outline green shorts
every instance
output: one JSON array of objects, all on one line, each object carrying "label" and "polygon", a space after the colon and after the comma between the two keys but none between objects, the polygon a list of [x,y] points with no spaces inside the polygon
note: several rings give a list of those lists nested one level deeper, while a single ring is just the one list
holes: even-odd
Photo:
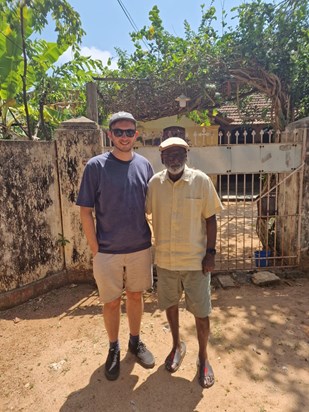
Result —
[{"label": "green shorts", "polygon": [[185,297],[186,309],[192,313],[195,317],[204,318],[208,316],[211,312],[211,288],[210,286],[211,274],[205,274],[201,271],[172,271],[158,267],[157,266],[158,283],[157,281],[158,302],[160,310],[165,310],[172,306],[177,305],[184,291]]}]

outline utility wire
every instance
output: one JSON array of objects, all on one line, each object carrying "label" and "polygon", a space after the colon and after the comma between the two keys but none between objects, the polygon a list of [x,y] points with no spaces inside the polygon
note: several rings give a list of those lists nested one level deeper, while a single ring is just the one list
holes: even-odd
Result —
[{"label": "utility wire", "polygon": [[[134,32],[138,32],[139,30],[132,17],[127,9],[123,3],[122,0],[117,0],[118,3],[123,11],[125,15],[129,21],[134,30]],[[146,41],[143,38],[142,40],[147,49],[150,51],[150,48]]]},{"label": "utility wire", "polygon": [[122,1],[121,0],[117,0],[118,3],[122,9],[126,16],[132,26],[134,30],[134,31],[138,31],[138,28],[135,23],[129,12],[126,8]]}]

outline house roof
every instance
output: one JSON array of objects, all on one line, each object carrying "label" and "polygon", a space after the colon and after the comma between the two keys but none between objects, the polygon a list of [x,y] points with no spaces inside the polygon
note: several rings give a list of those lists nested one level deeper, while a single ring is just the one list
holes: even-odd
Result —
[{"label": "house roof", "polygon": [[249,124],[267,124],[271,123],[271,111],[272,107],[270,99],[267,96],[259,94],[254,94],[247,97],[241,101],[238,106],[236,103],[229,103],[222,105],[219,109],[219,114],[216,119],[220,123],[232,125]]}]

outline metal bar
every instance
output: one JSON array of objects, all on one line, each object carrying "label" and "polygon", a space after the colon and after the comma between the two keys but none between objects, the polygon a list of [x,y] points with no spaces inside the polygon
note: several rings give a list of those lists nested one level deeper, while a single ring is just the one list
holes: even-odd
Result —
[{"label": "metal bar", "polygon": [[[290,173],[283,179],[279,182],[278,183],[277,187],[278,186],[285,182],[289,177],[296,173],[301,169],[304,168],[305,163],[303,162],[302,164]],[[260,200],[263,196],[264,197],[269,194],[272,190],[274,190],[276,186],[274,186],[269,190],[262,194],[264,195],[259,196]],[[286,174],[285,172],[284,174]]]},{"label": "metal bar", "polygon": [[[301,219],[302,213],[303,191],[303,187],[304,173],[300,173],[299,182],[299,198],[298,203],[299,201],[298,216],[299,214],[298,222],[298,226],[297,249],[298,253],[297,264],[301,263],[300,262],[301,252]],[[308,139],[309,135],[308,129],[301,129],[302,131],[302,139],[303,147],[302,151],[303,155],[302,159],[303,161],[303,165],[305,165],[306,153],[307,137]]]}]

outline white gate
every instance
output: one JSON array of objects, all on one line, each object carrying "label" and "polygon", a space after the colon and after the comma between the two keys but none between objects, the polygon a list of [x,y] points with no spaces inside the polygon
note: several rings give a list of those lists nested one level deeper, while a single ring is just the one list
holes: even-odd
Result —
[{"label": "white gate", "polygon": [[[256,143],[253,134],[253,142],[241,144],[230,144],[230,136],[226,136],[228,143],[217,146],[191,147],[189,154],[188,165],[199,169],[210,175],[215,184],[225,209],[218,218],[218,225],[216,271],[252,270],[256,268],[275,267],[294,267],[298,265],[300,260],[300,244],[303,176],[305,153],[305,139],[296,132],[290,133],[284,132],[273,135],[269,131],[269,143]],[[163,169],[161,162],[158,147],[148,146],[136,147],[136,150],[150,160],[156,172]]]}]

